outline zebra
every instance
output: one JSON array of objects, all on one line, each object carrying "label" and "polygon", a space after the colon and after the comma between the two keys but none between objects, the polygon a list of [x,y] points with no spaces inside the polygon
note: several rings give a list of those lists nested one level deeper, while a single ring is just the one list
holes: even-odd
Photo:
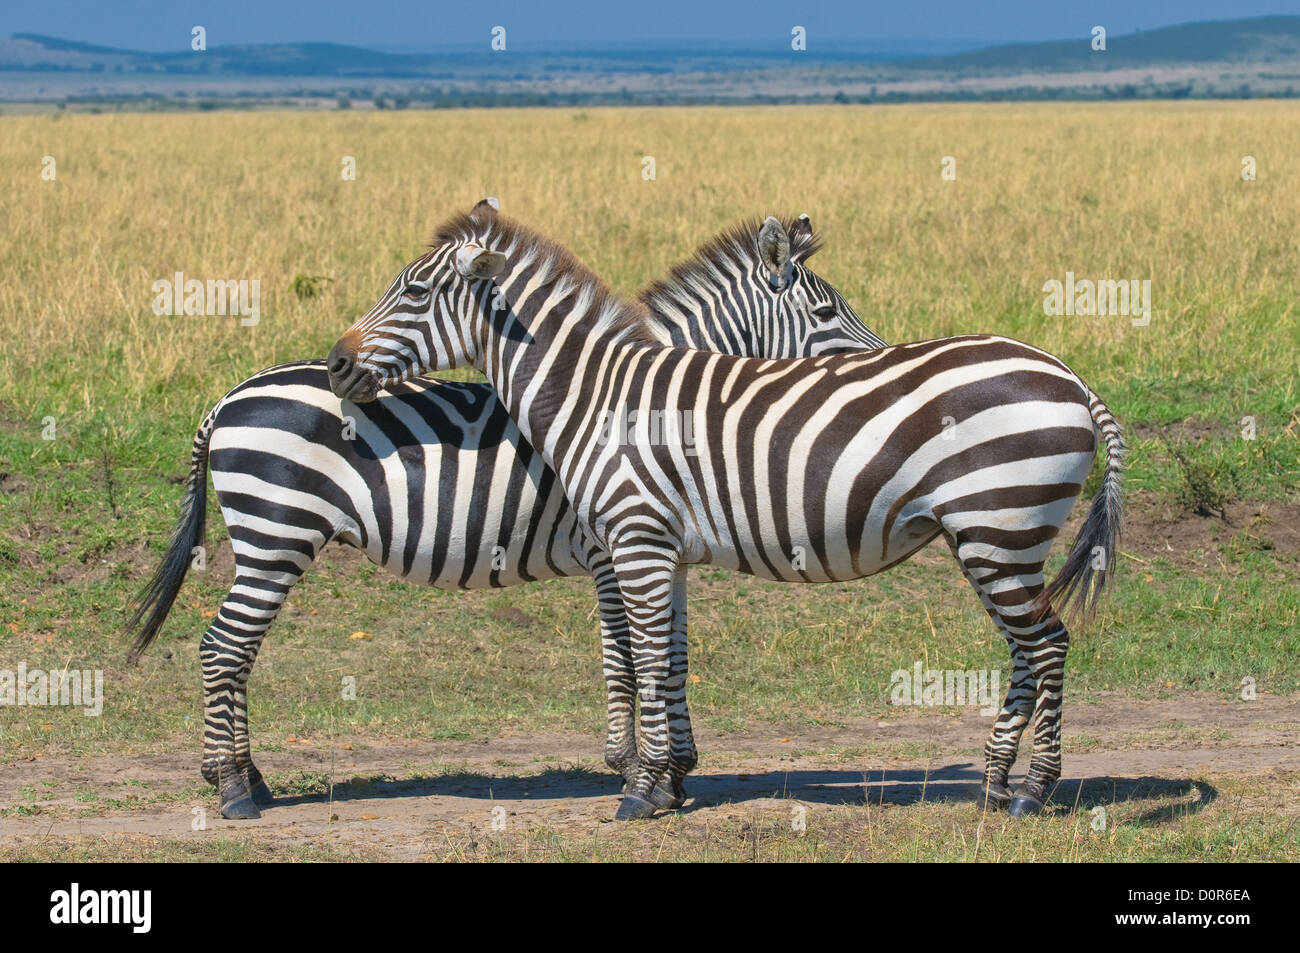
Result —
[{"label": "zebra", "polygon": [[[621,597],[607,558],[581,530],[551,471],[525,441],[488,384],[424,380],[401,382],[372,403],[360,405],[333,396],[325,361],[305,361],[268,368],[236,386],[204,418],[196,436],[178,528],[130,623],[139,629],[130,656],[137,660],[164,623],[203,535],[208,466],[236,554],[236,581],[200,644],[205,698],[203,776],[218,788],[223,817],[254,818],[273,796],[251,758],[245,688],[263,638],[293,586],[330,539],[353,545],[397,576],[446,589],[473,589],[581,574],[596,576],[608,705],[607,763],[630,781],[637,767],[634,709],[635,682]],[[641,294],[655,334],[665,343],[768,357],[836,352],[884,346],[835,289],[808,267],[820,244],[807,214],[794,219],[742,223],[720,234]],[[678,799],[663,787],[654,797],[666,807]]]},{"label": "zebra", "polygon": [[[620,820],[651,816],[657,808],[651,794],[665,782],[675,794],[697,759],[686,700],[687,656],[684,566],[706,562],[776,581],[821,582],[860,578],[888,569],[941,535],[1012,653],[1010,688],[985,746],[983,806],[1020,816],[1040,811],[1059,777],[1062,687],[1069,632],[1051,604],[1090,615],[1109,576],[1119,538],[1124,444],[1116,418],[1076,373],[1050,354],[1008,337],[978,334],[909,343],[871,351],[782,360],[722,355],[666,345],[648,328],[644,309],[621,300],[559,244],[481,203],[441,225],[428,252],[407,266],[387,294],[344,333],[330,355],[334,394],[357,399],[423,372],[471,364],[485,374],[523,435],[553,470],[581,525],[609,555],[626,611],[640,703],[641,758],[614,816]],[[1043,564],[1090,471],[1099,438],[1107,445],[1104,478],[1062,571],[1045,587]],[[698,440],[690,447],[679,434],[609,440],[607,421],[634,413],[687,417]],[[1012,792],[1009,777],[1023,729],[1035,721],[1031,760],[1024,780]]]}]

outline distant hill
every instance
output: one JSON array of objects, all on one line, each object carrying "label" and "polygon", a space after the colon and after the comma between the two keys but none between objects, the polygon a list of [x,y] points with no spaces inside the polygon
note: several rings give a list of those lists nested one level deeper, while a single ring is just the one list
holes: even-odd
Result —
[{"label": "distant hill", "polygon": [[[119,49],[24,32],[0,41],[0,103],[52,102],[89,108],[267,108],[350,108],[354,101],[364,108],[703,103],[884,103],[914,101],[1300,96],[1300,16],[1267,17],[1180,25],[1106,38],[1106,51],[1092,51],[1089,32],[1068,40],[1002,46],[928,56],[848,50],[843,40],[830,49],[795,52],[780,44],[769,50],[725,48],[639,49],[625,44],[604,49],[492,52],[487,48],[449,52],[384,52],[335,43],[285,43],[211,47],[203,51],[148,52]],[[926,49],[927,41],[912,40],[910,50]]]},{"label": "distant hill", "polygon": [[1160,65],[1224,62],[1233,63],[1266,63],[1300,59],[1300,16],[1273,16],[1258,18],[1185,24],[1125,35],[1108,35],[1105,52],[1092,51],[1090,34],[1067,41],[1008,45],[968,52],[908,61],[907,68],[931,70],[1000,70],[1058,72],[1085,69],[1113,69]]},{"label": "distant hill", "polygon": [[21,32],[0,43],[0,70],[50,70],[54,71],[207,74],[220,73],[238,76],[335,76],[358,75],[381,76],[413,76],[430,72],[433,65],[429,56],[401,56],[333,43],[301,43],[214,47],[201,52],[188,50],[169,53],[157,53],[123,50]]},{"label": "distant hill", "polygon": [[[213,47],[199,54],[189,50],[165,53],[124,50],[22,32],[0,42],[0,70],[222,74],[237,76],[324,76],[419,77],[445,72],[450,65],[470,63],[507,72],[518,66],[520,61],[556,60],[608,69],[612,61],[643,66],[656,61],[675,63],[679,69],[743,67],[756,58],[800,63],[806,58],[783,50],[769,51],[636,50],[523,53],[500,56],[485,50],[480,53],[422,54],[386,53],[335,43],[288,43]],[[1009,45],[933,57],[908,59],[898,64],[912,71],[1014,71],[1055,72],[1208,62],[1263,63],[1300,59],[1300,16],[1274,16],[1249,19],[1185,24],[1132,34],[1108,36],[1105,53],[1093,52],[1087,34],[1071,40]],[[818,55],[815,49],[806,59],[876,63],[900,58],[883,54],[835,52]]]},{"label": "distant hill", "polygon": [[21,32],[0,43],[0,70],[135,73],[172,73],[190,75],[339,77],[408,78],[446,74],[447,70],[462,67],[503,78],[517,73],[521,66],[530,71],[619,72],[651,70],[666,72],[753,68],[766,62],[789,62],[799,58],[821,62],[878,63],[907,58],[907,54],[890,51],[853,52],[837,49],[806,56],[787,50],[594,48],[570,51],[494,53],[486,48],[438,53],[391,53],[332,43],[289,43],[211,47],[201,52],[189,50],[161,53],[123,50]]}]

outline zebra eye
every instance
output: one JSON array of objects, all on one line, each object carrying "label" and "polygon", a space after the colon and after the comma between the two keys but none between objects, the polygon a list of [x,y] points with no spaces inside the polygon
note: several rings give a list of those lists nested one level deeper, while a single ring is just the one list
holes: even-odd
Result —
[{"label": "zebra eye", "polygon": [[837,311],[834,305],[824,305],[814,308],[811,312],[816,319],[820,321],[828,321],[836,317]]},{"label": "zebra eye", "polygon": [[425,297],[430,293],[428,288],[412,284],[408,284],[403,290],[403,295],[414,300],[418,300]]}]

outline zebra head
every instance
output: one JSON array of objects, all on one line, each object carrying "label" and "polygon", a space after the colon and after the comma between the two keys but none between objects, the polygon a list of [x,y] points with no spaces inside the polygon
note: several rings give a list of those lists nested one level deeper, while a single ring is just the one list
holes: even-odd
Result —
[{"label": "zebra head", "polygon": [[334,394],[358,402],[373,400],[380,389],[422,373],[476,364],[479,346],[473,329],[475,316],[492,308],[493,280],[506,269],[506,255],[482,245],[478,236],[488,234],[498,206],[495,198],[480,201],[468,216],[462,216],[438,232],[429,251],[406,266],[378,302],[346,331],[328,355],[327,366]]},{"label": "zebra head", "polygon": [[[800,339],[797,335],[785,357],[814,356],[886,347],[886,342],[875,334],[860,318],[835,287],[810,269],[807,262],[820,246],[807,213],[799,215],[789,230],[790,250],[790,324],[797,329],[804,323],[805,331]],[[775,222],[781,224],[770,217],[763,227]]]},{"label": "zebra head", "polygon": [[815,356],[887,346],[860,319],[834,286],[810,269],[809,260],[820,246],[807,213],[789,221],[770,216],[761,223],[750,221],[724,231],[640,296],[651,312],[651,323],[665,331],[675,344],[739,355],[772,359]]}]

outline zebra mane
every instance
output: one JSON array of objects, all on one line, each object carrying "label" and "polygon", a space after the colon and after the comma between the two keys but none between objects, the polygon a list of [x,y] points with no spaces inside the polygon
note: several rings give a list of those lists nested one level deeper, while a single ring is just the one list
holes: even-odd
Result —
[{"label": "zebra mane", "polygon": [[546,261],[555,279],[583,289],[591,313],[596,314],[600,331],[636,342],[663,344],[651,325],[649,308],[640,301],[629,301],[620,297],[593,271],[586,266],[565,246],[519,222],[499,214],[479,216],[461,213],[439,226],[431,239],[430,248],[460,241],[471,241],[486,248],[502,251],[523,247],[529,249],[531,258]]},{"label": "zebra mane", "polygon": [[[694,287],[701,279],[706,285],[721,272],[725,274],[731,266],[758,266],[761,262],[757,237],[763,223],[759,219],[749,218],[727,228],[698,248],[692,256],[672,267],[667,277],[655,281],[639,294],[640,301],[653,309],[655,301],[676,301],[683,288]],[[790,258],[802,265],[822,247],[822,238],[812,229],[796,228],[799,219],[778,217],[791,243]]]}]

